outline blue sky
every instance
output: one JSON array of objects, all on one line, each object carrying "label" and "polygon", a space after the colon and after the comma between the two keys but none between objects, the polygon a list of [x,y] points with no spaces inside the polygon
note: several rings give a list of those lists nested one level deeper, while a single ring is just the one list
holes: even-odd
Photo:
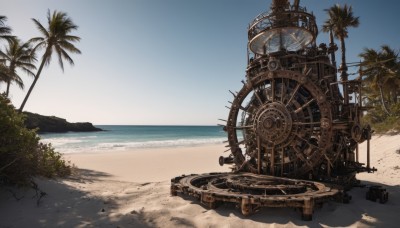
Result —
[{"label": "blue sky", "polygon": [[[57,59],[53,59],[50,67],[45,68],[24,110],[47,115],[56,115],[74,122],[88,121],[98,124],[211,125],[217,124],[219,118],[226,118],[229,110],[225,108],[232,96],[227,90],[238,91],[241,87],[241,80],[245,78],[246,60],[247,30],[248,23],[260,13],[269,10],[271,0],[109,0],[70,0],[66,1],[52,0],[7,0],[0,0],[0,14],[8,17],[7,24],[13,28],[13,33],[24,41],[39,35],[30,18],[38,19],[42,24],[46,24],[46,14],[48,9],[66,12],[80,28],[74,33],[83,39],[76,46],[82,51],[82,55],[74,55],[75,67],[66,66],[63,73],[59,67]],[[319,28],[327,16],[323,10],[337,3],[353,5],[354,14],[360,17],[360,27],[349,31],[349,37],[346,41],[348,62],[360,61],[357,55],[366,47],[378,48],[385,43],[398,50],[400,29],[398,14],[400,2],[393,0],[378,1],[374,0],[323,1],[319,0],[304,0],[299,3],[316,15]],[[18,108],[33,79],[22,74],[26,87],[25,92],[13,85],[11,91],[12,101]],[[317,41],[328,43],[328,35],[320,33]],[[0,91],[5,90],[5,84],[0,84]]]}]

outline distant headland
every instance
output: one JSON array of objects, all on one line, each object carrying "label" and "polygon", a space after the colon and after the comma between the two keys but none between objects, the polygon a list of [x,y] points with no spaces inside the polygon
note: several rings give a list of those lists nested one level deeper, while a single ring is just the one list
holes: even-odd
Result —
[{"label": "distant headland", "polygon": [[54,116],[45,116],[34,113],[24,112],[27,117],[25,121],[25,124],[28,129],[38,129],[37,133],[55,133],[78,132],[86,132],[103,131],[102,129],[94,127],[92,123],[86,122],[70,123],[64,119]]}]

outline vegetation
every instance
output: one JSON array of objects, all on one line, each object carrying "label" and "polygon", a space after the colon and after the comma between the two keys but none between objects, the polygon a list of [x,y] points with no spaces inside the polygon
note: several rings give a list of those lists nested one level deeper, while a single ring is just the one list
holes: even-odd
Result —
[{"label": "vegetation", "polygon": [[7,18],[6,16],[1,16],[0,14],[0,40],[5,39],[5,40],[9,40],[13,38],[14,37],[10,35],[12,30],[11,29],[10,27],[5,25],[5,20],[6,22]]},{"label": "vegetation", "polygon": [[16,69],[21,69],[29,75],[34,76],[32,70],[36,69],[35,65],[31,64],[36,60],[34,53],[30,47],[30,43],[24,43],[22,44],[20,40],[15,38],[10,41],[8,46],[4,52],[0,50],[0,61],[6,69],[3,71],[6,75],[5,80],[7,83],[6,96],[9,97],[9,91],[11,82],[15,82],[22,90],[24,86],[23,81],[17,73]]},{"label": "vegetation", "polygon": [[400,131],[400,90],[400,62],[398,57],[399,53],[394,50],[387,45],[383,45],[380,50],[376,50],[369,48],[365,48],[363,52],[359,55],[363,60],[361,64],[361,68],[363,83],[363,91],[364,101],[367,106],[374,107],[366,115],[364,119],[365,122],[370,123],[375,130],[380,133],[390,131],[388,130]]},{"label": "vegetation", "polygon": [[[7,17],[3,16],[0,15],[0,41],[3,40],[7,40],[9,41],[12,37],[11,35],[10,37],[11,29],[11,28],[5,25],[5,21],[7,20]],[[7,82],[9,77],[7,73],[8,69],[7,68],[4,64],[0,62],[0,82]]]},{"label": "vegetation", "polygon": [[71,170],[71,166],[67,162],[63,160],[61,154],[54,151],[54,149],[49,145],[43,144],[39,142],[39,138],[35,131],[26,129],[24,123],[24,115],[17,112],[8,99],[0,95],[0,167],[0,184],[7,184],[26,185],[30,183],[31,179],[35,176],[54,177],[58,176],[62,177],[70,174]]},{"label": "vegetation", "polygon": [[[0,42],[5,41],[6,45],[5,50],[0,50],[0,83],[6,83],[7,87],[4,94],[0,94],[0,185],[4,184],[27,185],[31,184],[32,177],[37,176],[52,177],[69,175],[71,171],[71,167],[51,145],[40,143],[40,139],[35,130],[30,130],[25,127],[25,115],[17,111],[8,99],[10,86],[13,82],[23,88],[23,81],[18,72],[22,71],[30,75],[35,77],[26,97],[20,109],[22,110],[29,96],[39,77],[44,66],[50,63],[53,51],[57,53],[61,69],[63,69],[63,60],[67,60],[72,65],[73,61],[67,52],[81,53],[72,43],[80,40],[79,37],[70,35],[70,32],[78,28],[67,15],[66,13],[54,11],[52,16],[49,11],[47,16],[49,24],[46,30],[35,18],[33,21],[43,36],[41,37],[32,38],[27,42],[22,42],[16,37],[11,35],[11,28],[5,24],[7,17],[0,15]],[[36,70],[34,63],[36,61],[35,54],[41,48],[45,48],[41,63],[36,74],[32,71]],[[32,44],[36,45],[32,48]]]},{"label": "vegetation", "polygon": [[[364,104],[371,108],[363,118],[363,122],[371,125],[374,130],[379,133],[383,133],[389,131],[400,131],[400,104],[399,100],[400,92],[400,64],[398,60],[398,53],[387,45],[383,45],[380,50],[376,50],[369,48],[365,48],[363,52],[359,55],[363,60],[360,67],[361,77],[363,81],[362,95]],[[330,8],[325,10],[328,15],[328,19],[323,23],[322,31],[330,33],[330,39],[332,40],[333,36],[339,40],[341,48],[341,66],[339,69],[341,72],[341,81],[347,81],[348,79],[346,60],[346,55],[345,40],[348,36],[348,27],[359,27],[359,18],[353,15],[352,7],[345,4],[342,8],[338,3]],[[345,86],[343,91],[346,95],[348,92]]]},{"label": "vegetation", "polygon": [[63,59],[68,61],[71,65],[75,64],[70,56],[69,56],[68,52],[79,54],[81,53],[80,50],[75,47],[72,42],[76,42],[80,41],[80,37],[70,35],[70,33],[78,28],[67,15],[66,13],[62,12],[55,11],[51,15],[49,10],[47,16],[48,22],[48,26],[47,30],[37,19],[32,19],[39,31],[42,35],[42,37],[36,37],[31,39],[29,42],[37,44],[34,48],[35,51],[40,48],[44,48],[45,50],[44,54],[43,54],[41,63],[37,72],[35,78],[26,95],[19,109],[21,113],[35,85],[41,74],[43,67],[50,64],[51,59],[53,51],[57,53],[59,64],[62,70],[64,69]]},{"label": "vegetation", "polygon": [[[346,55],[345,38],[348,38],[348,27],[358,27],[359,23],[359,17],[354,17],[351,5],[350,7],[345,4],[342,8],[338,3],[330,8],[325,10],[328,14],[328,19],[324,23],[322,30],[325,32],[329,32],[335,36],[340,41],[341,51],[341,65],[340,69],[341,73],[341,80],[346,81],[348,80],[346,60]],[[347,94],[347,88],[344,88],[344,94]]]}]

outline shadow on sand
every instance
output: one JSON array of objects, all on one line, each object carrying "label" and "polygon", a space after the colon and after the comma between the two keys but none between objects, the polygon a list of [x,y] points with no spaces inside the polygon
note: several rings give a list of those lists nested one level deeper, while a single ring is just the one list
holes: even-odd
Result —
[{"label": "shadow on sand", "polygon": [[[91,194],[87,189],[91,184],[104,178],[111,177],[110,174],[89,170],[78,169],[78,174],[66,179],[58,179],[54,180],[40,179],[35,180],[41,190],[46,193],[37,206],[37,201],[36,192],[32,189],[17,189],[9,187],[4,188],[0,188],[0,212],[1,216],[0,223],[0,227],[105,227],[147,227],[149,226],[141,222],[137,215],[131,214],[121,214],[113,213],[112,209],[119,206],[109,198]],[[16,196],[23,199],[17,200],[14,196]],[[70,183],[74,183],[72,188]]]},{"label": "shadow on sand", "polygon": [[[47,193],[37,206],[37,198],[31,198],[37,193],[31,189],[24,190],[9,188],[0,188],[0,227],[163,227],[171,225],[182,227],[196,227],[195,223],[189,218],[174,217],[170,210],[174,210],[174,205],[200,204],[189,197],[183,196],[183,201],[176,202],[168,193],[168,182],[158,183],[134,183],[114,181],[110,174],[89,170],[79,169],[78,174],[66,179],[47,180],[43,179],[36,179],[40,189]],[[383,186],[389,193],[389,201],[385,204],[369,201],[365,199],[367,188],[353,188],[349,193],[352,197],[350,204],[342,204],[334,202],[326,202],[322,208],[315,209],[312,221],[302,221],[300,211],[289,208],[264,208],[257,213],[247,217],[243,216],[233,204],[224,204],[214,210],[216,215],[228,219],[232,217],[255,222],[259,225],[275,224],[279,226],[336,227],[356,226],[360,227],[398,227],[400,204],[400,185],[392,186]],[[143,210],[137,209],[138,205],[146,206],[151,203],[160,203],[147,201],[136,204],[138,197],[148,196],[146,200],[158,200],[148,195],[152,190],[161,197],[161,201],[174,202],[161,209]],[[368,186],[381,184],[363,181],[362,183]],[[18,197],[25,196],[18,201],[14,198],[11,191]],[[124,205],[129,205],[126,211],[120,210]],[[204,213],[209,210],[200,211],[198,213]],[[198,215],[194,214],[190,216],[196,217]],[[123,192],[119,196],[115,194]],[[228,224],[220,224],[224,226]]]},{"label": "shadow on sand", "polygon": [[[372,182],[361,181],[367,187],[356,187],[347,193],[353,197],[349,204],[345,204],[334,202],[326,202],[322,208],[315,208],[312,221],[305,221],[301,220],[301,211],[293,208],[263,208],[258,212],[249,216],[243,216],[240,211],[232,204],[223,204],[214,211],[221,216],[228,217],[235,216],[241,219],[270,224],[276,224],[284,226],[290,224],[297,226],[316,227],[326,226],[331,227],[345,227],[354,225],[358,227],[399,227],[398,224],[400,217],[399,213],[400,209],[400,185],[390,186]],[[365,197],[368,187],[373,185],[380,185],[385,188],[389,193],[389,201],[385,204],[381,204],[377,202],[373,202],[365,199]],[[183,199],[190,200],[194,199],[186,196]],[[196,204],[199,202],[192,202]]]}]

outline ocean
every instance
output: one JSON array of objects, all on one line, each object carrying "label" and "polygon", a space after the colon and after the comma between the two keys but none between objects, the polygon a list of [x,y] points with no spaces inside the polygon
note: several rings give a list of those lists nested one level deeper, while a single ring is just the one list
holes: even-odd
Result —
[{"label": "ocean", "polygon": [[41,142],[46,143],[51,143],[57,152],[66,153],[97,152],[121,151],[137,148],[178,147],[195,146],[210,144],[219,144],[227,140],[227,135],[220,126],[140,126],[118,125],[95,125],[106,131],[94,132],[84,132],[50,133],[40,134]]}]

